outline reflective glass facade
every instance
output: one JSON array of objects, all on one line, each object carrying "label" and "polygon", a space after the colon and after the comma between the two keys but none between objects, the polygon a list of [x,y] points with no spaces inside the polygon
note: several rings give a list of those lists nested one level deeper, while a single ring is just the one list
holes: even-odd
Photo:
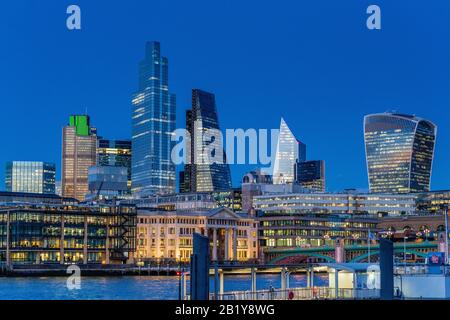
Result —
[{"label": "reflective glass facade", "polygon": [[359,214],[382,215],[406,215],[413,214],[416,210],[416,194],[365,194],[354,192],[350,193],[297,193],[275,194],[254,197],[253,202],[256,209],[266,214],[277,215],[305,214],[314,213],[343,214]]},{"label": "reflective glass facade", "polygon": [[175,192],[176,173],[174,164],[171,159],[171,152],[174,144],[171,140],[175,129],[176,113],[176,102],[175,95],[169,93],[168,59],[161,56],[159,42],[147,42],[145,58],[139,65],[139,90],[132,96],[132,146],[133,150],[132,165],[132,192],[139,196],[143,196],[156,193],[171,193]]},{"label": "reflective glass facade", "polygon": [[51,163],[24,161],[14,161],[6,163],[5,183],[6,187],[6,191],[11,192],[35,193],[42,194],[55,194],[55,171],[56,173],[55,165]]},{"label": "reflective glass facade", "polygon": [[292,132],[287,125],[283,118],[281,120],[280,130],[279,134],[275,159],[273,174],[273,183],[276,184],[293,183],[295,180],[294,167],[298,161],[304,161],[306,158],[306,145],[297,140]]},{"label": "reflective glass facade", "polygon": [[270,248],[320,247],[325,245],[334,246],[335,238],[342,238],[346,245],[360,244],[367,241],[369,229],[372,233],[378,231],[377,226],[378,220],[375,218],[360,216],[336,215],[314,214],[309,215],[287,216],[267,216],[260,218],[259,237],[260,243],[263,249]]},{"label": "reflective glass facade", "polygon": [[126,195],[128,192],[128,172],[127,168],[123,167],[109,166],[95,166],[90,168],[88,177],[89,185],[89,193],[88,199],[110,199],[120,197]]},{"label": "reflective glass facade", "polygon": [[[188,111],[187,118],[186,129],[189,133],[191,137],[186,140],[187,146],[186,150],[190,153],[187,157],[187,163],[184,173],[184,191],[189,192],[202,192],[229,191],[231,188],[231,175],[229,166],[226,162],[226,154],[223,150],[223,163],[208,163],[203,157],[204,151],[206,143],[201,135],[208,130],[220,130],[215,99],[215,95],[198,89],[193,89],[192,94],[192,110]],[[211,149],[218,150],[223,149],[223,141],[220,141],[221,137],[214,137],[213,141],[208,143]]]},{"label": "reflective glass facade", "polygon": [[136,249],[136,234],[137,214],[135,206],[102,206],[96,207],[84,206],[18,205],[0,207],[0,261],[13,264],[80,263],[104,264],[121,262],[125,262]]},{"label": "reflective glass facade", "polygon": [[433,123],[413,116],[387,113],[366,116],[364,126],[367,165],[370,191],[374,193],[404,193],[429,191],[430,187],[431,174],[437,128]]},{"label": "reflective glass facade", "polygon": [[322,160],[317,160],[313,161],[297,162],[295,169],[296,182],[300,184],[304,188],[309,189],[320,192],[325,192],[325,162]]},{"label": "reflective glass facade", "polygon": [[130,140],[113,140],[99,139],[97,149],[97,166],[110,166],[126,168],[127,170],[127,174],[128,186],[131,191],[131,158],[132,150],[131,152],[132,145]]}]

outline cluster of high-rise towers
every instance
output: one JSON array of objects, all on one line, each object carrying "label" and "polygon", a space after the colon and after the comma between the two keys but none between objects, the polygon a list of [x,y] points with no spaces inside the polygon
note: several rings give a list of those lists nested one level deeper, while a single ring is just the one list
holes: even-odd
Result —
[{"label": "cluster of high-rise towers", "polygon": [[[176,193],[176,167],[172,160],[173,138],[176,127],[176,97],[169,89],[169,60],[162,56],[159,42],[147,42],[145,56],[139,65],[139,88],[132,96],[132,139],[116,141],[104,139],[98,136],[87,115],[75,115],[70,117],[69,123],[63,130],[61,192],[63,196],[83,200],[94,190],[111,189],[112,195],[132,193],[136,198],[156,194]],[[405,193],[429,191],[437,127],[429,121],[414,116],[392,113],[367,115],[363,122],[370,193]],[[214,94],[197,89],[192,89],[192,108],[186,111],[186,129],[190,136],[185,138],[186,163],[179,177],[180,192],[207,192],[226,191],[232,188],[231,172],[224,153],[225,163],[204,164],[195,159],[198,150],[204,147],[201,135],[204,130],[220,130],[217,108]],[[323,160],[306,161],[306,145],[296,139],[283,118],[281,122],[271,180],[272,184],[288,184],[297,183],[316,192],[325,192],[325,165]],[[30,164],[15,162],[7,164],[6,183],[8,191],[19,191],[23,181],[19,181],[20,165],[28,168]],[[54,190],[47,186],[35,189]],[[54,171],[50,178],[54,183]]]}]

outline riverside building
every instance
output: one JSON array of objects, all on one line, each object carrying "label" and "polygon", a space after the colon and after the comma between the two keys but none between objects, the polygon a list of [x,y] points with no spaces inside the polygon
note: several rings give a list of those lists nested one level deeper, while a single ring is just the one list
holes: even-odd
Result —
[{"label": "riverside building", "polygon": [[433,214],[442,214],[444,210],[447,210],[450,206],[450,190],[436,190],[438,191],[433,191],[422,193],[417,194],[417,210],[421,212],[427,212]]},{"label": "riverside building", "polygon": [[352,191],[344,193],[299,193],[279,194],[260,196],[254,197],[253,201],[256,210],[269,214],[289,215],[290,214],[306,214],[312,212],[316,213],[335,214],[360,214],[383,215],[407,215],[416,212],[416,195],[412,194],[365,194]]},{"label": "riverside building", "polygon": [[369,230],[375,234],[378,230],[377,225],[378,221],[378,217],[367,215],[319,214],[312,212],[308,214],[296,215],[265,215],[259,218],[259,239],[262,250],[273,248],[320,247],[325,245],[332,246],[337,238],[343,239],[345,245],[351,245],[363,243],[367,243]]},{"label": "riverside building", "polygon": [[4,204],[0,206],[0,261],[8,265],[21,264],[113,264],[130,262],[135,249],[137,208],[129,205],[108,206],[30,204]]},{"label": "riverside building", "polygon": [[410,194],[402,195],[362,194],[349,189],[346,193],[313,193],[279,194],[254,197],[255,207],[258,213],[260,224],[259,237],[261,247],[263,251],[273,248],[315,247],[328,246],[333,246],[336,239],[341,239],[345,245],[367,244],[369,240],[369,232],[375,234],[380,231],[377,224],[381,216],[404,216],[412,215],[415,211],[415,195]]},{"label": "riverside building", "polygon": [[212,261],[249,261],[258,259],[258,222],[247,215],[240,215],[227,208],[219,208],[206,211],[192,212],[172,211],[174,212],[138,210],[138,225],[136,261],[159,261],[164,260],[184,262],[188,262],[193,251],[193,233],[199,233],[209,237],[210,243],[210,256]]}]

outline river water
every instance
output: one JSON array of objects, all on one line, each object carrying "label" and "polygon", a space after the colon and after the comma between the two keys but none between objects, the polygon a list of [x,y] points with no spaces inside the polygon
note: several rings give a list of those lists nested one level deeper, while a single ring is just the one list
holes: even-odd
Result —
[{"label": "river water", "polygon": [[[81,289],[69,290],[67,286],[67,278],[61,277],[26,278],[0,278],[0,300],[174,300],[178,299],[179,285],[178,277],[158,276],[139,276],[137,277],[81,277]],[[225,277],[224,291],[234,291],[249,290],[251,286],[250,275],[234,275]],[[257,289],[280,288],[280,274],[265,274],[257,276]],[[306,276],[300,274],[290,275],[290,287],[306,287]],[[327,285],[328,281],[327,275],[315,275],[315,285]],[[210,287],[212,291],[214,287],[213,278],[211,278]]]}]

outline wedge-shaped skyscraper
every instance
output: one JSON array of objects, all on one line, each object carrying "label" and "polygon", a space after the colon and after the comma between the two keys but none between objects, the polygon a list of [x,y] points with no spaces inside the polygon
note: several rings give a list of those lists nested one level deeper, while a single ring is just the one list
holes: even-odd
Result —
[{"label": "wedge-shaped skyscraper", "polygon": [[[223,143],[219,135],[214,135],[214,132],[219,132],[220,130],[215,98],[214,94],[197,89],[192,89],[192,109],[187,111],[186,116],[186,129],[190,136],[186,139],[187,149],[187,164],[185,165],[183,187],[183,192],[209,192],[230,190],[232,186],[230,169],[228,163],[226,163],[226,156],[223,150]],[[220,161],[214,162],[212,158],[204,157],[208,150],[215,150],[216,156]],[[207,136],[211,133],[211,137]]]},{"label": "wedge-shaped skyscraper", "polygon": [[282,117],[281,122],[274,165],[273,174],[273,183],[278,184],[293,183],[295,180],[295,167],[297,162],[304,162],[306,159],[306,145],[297,140],[283,118]]},{"label": "wedge-shaped skyscraper", "polygon": [[432,122],[409,115],[390,113],[367,115],[364,122],[366,157],[368,172],[369,186],[371,193],[409,193],[429,191],[437,128]]}]

